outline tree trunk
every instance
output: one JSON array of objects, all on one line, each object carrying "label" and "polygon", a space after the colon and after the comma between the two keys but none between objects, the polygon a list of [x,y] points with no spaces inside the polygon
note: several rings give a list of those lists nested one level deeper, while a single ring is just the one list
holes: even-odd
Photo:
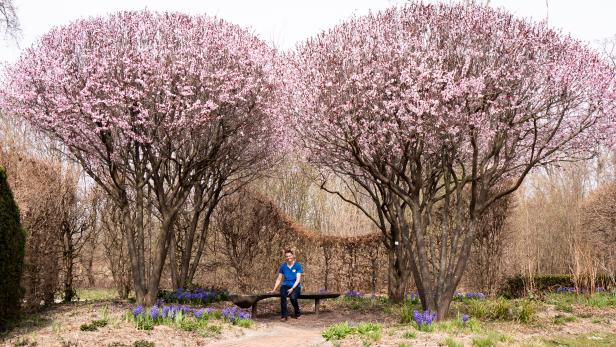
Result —
[{"label": "tree trunk", "polygon": [[125,205],[119,207],[121,208],[124,220],[123,227],[124,237],[127,242],[127,246],[128,250],[131,267],[131,271],[134,291],[135,291],[136,301],[139,304],[144,304],[146,290],[142,276],[143,272],[139,269],[145,265],[139,258],[137,254],[137,247],[135,243],[135,239],[134,230],[130,227],[133,226],[128,204]]},{"label": "tree trunk", "polygon": [[406,261],[401,256],[403,252],[399,244],[396,249],[388,251],[388,296],[390,301],[394,303],[399,303],[403,301],[407,285],[408,276],[407,275],[407,270],[404,265]]},{"label": "tree trunk", "polygon": [[197,252],[194,259],[192,264],[191,264],[189,273],[185,283],[192,283],[193,281],[205,247],[205,243],[209,229],[211,218],[213,211],[214,207],[208,207],[203,223],[200,237],[199,242],[197,249]]},{"label": "tree trunk", "polygon": [[[65,251],[65,268],[66,272],[64,280],[64,302],[68,303],[71,302],[74,296],[73,279],[73,260],[71,255],[66,255]],[[71,248],[70,252],[72,253],[72,243],[70,248]]]},{"label": "tree trunk", "polygon": [[443,320],[447,318],[451,302],[453,297],[453,293],[452,292],[450,296],[446,294],[437,300],[434,301],[437,302],[437,306],[433,311],[437,311],[437,319],[439,320]]},{"label": "tree trunk", "polygon": [[74,296],[73,281],[73,270],[74,246],[72,238],[70,226],[65,222],[62,227],[63,231],[63,247],[64,249],[63,254],[63,258],[65,273],[64,281],[63,285],[64,295],[64,302],[71,302]]},{"label": "tree trunk", "polygon": [[184,287],[184,284],[180,282],[178,275],[177,266],[176,254],[177,250],[175,246],[175,235],[173,230],[171,236],[170,245],[168,246],[169,258],[169,265],[171,272],[171,280],[173,289],[182,288]]},{"label": "tree trunk", "polygon": [[173,230],[172,229],[172,224],[175,218],[177,211],[176,209],[172,209],[167,214],[163,214],[158,238],[154,252],[154,258],[152,264],[150,277],[147,283],[147,290],[145,294],[143,304],[147,306],[151,306],[155,304],[157,297],[162,272],[166,258],[169,243],[170,243]]},{"label": "tree trunk", "polygon": [[[189,228],[185,236],[184,241],[183,253],[181,258],[179,278],[173,281],[176,287],[185,287],[189,280],[190,263],[194,240],[200,217],[202,212],[203,204],[203,196],[204,190],[201,185],[197,185],[195,192],[195,197],[194,208]],[[172,247],[174,247],[175,241],[175,237],[172,235]],[[173,268],[174,270],[176,262],[174,258],[172,261],[174,265]]]},{"label": "tree trunk", "polygon": [[390,231],[390,236],[385,244],[388,251],[388,292],[389,300],[395,303],[399,303],[403,301],[406,293],[409,278],[408,255],[408,251],[405,246],[404,239],[405,228],[401,228],[399,221],[396,221],[398,215],[401,213],[393,208],[388,213],[391,222]]}]

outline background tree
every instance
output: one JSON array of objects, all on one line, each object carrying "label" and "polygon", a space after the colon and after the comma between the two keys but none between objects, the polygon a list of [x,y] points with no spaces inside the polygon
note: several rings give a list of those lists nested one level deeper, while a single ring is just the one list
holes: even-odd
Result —
[{"label": "background tree", "polygon": [[16,12],[15,7],[12,0],[0,0],[0,31],[2,31],[7,35],[13,36],[13,38],[16,38],[20,31],[20,26],[18,18]]},{"label": "background tree", "polygon": [[0,330],[4,330],[10,320],[15,319],[19,313],[23,290],[20,284],[23,269],[25,234],[20,224],[20,220],[19,211],[14,199],[8,183],[5,169],[0,166],[0,277],[3,279],[0,283]]},{"label": "background tree", "polygon": [[62,248],[63,272],[63,282],[64,302],[71,302],[75,294],[74,282],[75,276],[75,267],[83,248],[89,239],[95,236],[95,231],[94,229],[97,217],[96,202],[88,201],[93,197],[89,194],[92,189],[78,185],[81,174],[80,170],[73,165],[73,167],[67,167],[65,174],[61,182],[61,195],[59,196],[61,203],[61,210],[57,212],[62,216],[61,222]]},{"label": "background tree", "polygon": [[504,257],[507,245],[512,243],[512,238],[509,217],[514,207],[513,201],[513,196],[507,196],[493,204],[482,216],[476,239],[472,247],[467,274],[467,288],[474,288],[479,291],[489,295],[493,295],[497,293],[505,275],[505,271],[506,263]]},{"label": "background tree", "polygon": [[[296,82],[291,96],[297,117],[297,126],[313,162],[352,178],[359,175],[397,196],[392,212],[401,231],[403,243],[410,253],[410,268],[424,308],[438,313],[440,320],[446,317],[453,294],[465,270],[472,245],[477,237],[479,220],[492,204],[516,190],[533,168],[547,163],[589,157],[593,145],[614,139],[614,70],[597,54],[571,38],[564,37],[540,24],[526,22],[502,11],[477,6],[412,4],[348,21],[310,40],[298,49],[292,76]],[[431,222],[438,211],[442,222],[437,229]]]},{"label": "background tree", "polygon": [[[131,262],[133,285],[139,303],[153,304],[156,296],[176,217],[196,183],[225,163],[248,157],[265,162],[279,145],[284,143],[282,117],[276,110],[275,51],[243,29],[212,17],[192,17],[179,14],[154,14],[143,11],[119,13],[109,17],[80,20],[68,26],[52,29],[37,45],[27,50],[9,71],[4,96],[4,109],[12,114],[25,117],[35,126],[61,142],[68,153],[109,196],[122,213],[124,234]],[[144,235],[144,211],[148,199],[152,202],[159,220],[154,238],[151,264],[146,269]]]},{"label": "background tree", "polygon": [[584,239],[590,241],[594,255],[600,260],[601,267],[598,271],[610,273],[616,276],[616,180],[600,187],[591,193],[582,206],[582,220],[581,220],[583,231],[582,235]]}]

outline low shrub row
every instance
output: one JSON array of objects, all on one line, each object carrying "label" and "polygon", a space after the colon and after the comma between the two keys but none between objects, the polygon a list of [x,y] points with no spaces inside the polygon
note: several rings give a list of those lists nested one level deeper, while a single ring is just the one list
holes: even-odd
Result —
[{"label": "low shrub row", "polygon": [[[518,274],[506,280],[505,285],[500,289],[499,295],[510,298],[519,298],[525,296],[527,289],[531,287],[538,292],[554,292],[558,290],[558,288],[568,288],[575,287],[574,277],[570,274],[533,276],[533,277]],[[616,283],[615,278],[607,274],[598,274],[595,281],[596,285],[599,290],[609,287],[612,283]],[[580,292],[588,291],[588,288],[580,288]]]}]

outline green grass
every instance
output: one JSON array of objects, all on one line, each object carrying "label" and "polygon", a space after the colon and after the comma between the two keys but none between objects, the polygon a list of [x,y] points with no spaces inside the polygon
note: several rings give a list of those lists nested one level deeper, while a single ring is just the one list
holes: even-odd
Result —
[{"label": "green grass", "polygon": [[97,328],[101,328],[104,327],[108,325],[108,321],[105,319],[98,319],[100,320],[95,320],[88,324],[83,324],[80,326],[80,330],[83,331],[95,331],[99,329]]},{"label": "green grass", "polygon": [[458,342],[453,339],[454,338],[448,337],[441,343],[444,345],[448,347],[464,347],[463,343]]},{"label": "green grass", "polygon": [[611,293],[596,293],[591,295],[571,293],[550,293],[546,295],[546,303],[555,305],[557,309],[567,312],[572,312],[572,307],[570,306],[574,304],[577,305],[600,308],[611,307],[616,307],[616,295]]},{"label": "green grass", "polygon": [[213,337],[221,334],[223,327],[219,325],[207,325],[198,330],[198,334],[204,337]]},{"label": "green grass", "polygon": [[586,334],[579,334],[581,335],[555,337],[547,339],[543,339],[546,345],[552,347],[560,346],[561,347],[601,347],[616,346],[616,334],[610,333],[590,333]]},{"label": "green grass", "polygon": [[512,340],[507,336],[497,332],[491,332],[484,336],[474,337],[471,342],[472,346],[479,347],[489,347],[496,346],[500,343],[510,342]]},{"label": "green grass", "polygon": [[561,325],[569,322],[573,322],[576,321],[576,317],[575,316],[567,315],[562,315],[558,314],[560,315],[555,316],[553,322],[555,324]]},{"label": "green grass", "polygon": [[356,326],[352,326],[347,322],[342,322],[330,326],[323,330],[322,335],[327,341],[332,341],[341,340],[352,334],[359,334],[363,338],[365,342],[375,341],[379,341],[381,338],[382,325],[377,323],[363,322]]},{"label": "green grass", "polygon": [[496,320],[517,321],[523,323],[529,323],[535,320],[537,311],[539,307],[538,303],[532,300],[527,299],[515,300],[511,300],[503,298],[496,298],[498,299],[475,300],[470,300],[464,303],[463,309],[472,317],[484,320]]},{"label": "green grass", "polygon": [[412,331],[405,331],[401,336],[402,338],[409,339],[415,339],[416,337],[416,332]]},{"label": "green grass", "polygon": [[37,336],[22,336],[24,337],[20,337],[17,341],[14,342],[13,346],[37,346],[38,344],[36,337]]},{"label": "green grass", "polygon": [[413,311],[416,310],[421,310],[421,306],[418,304],[414,302],[409,301],[405,301],[401,306],[399,319],[400,323],[404,324],[408,324],[414,322],[413,319]]},{"label": "green grass", "polygon": [[434,330],[445,332],[455,333],[460,332],[469,332],[478,333],[482,331],[481,326],[477,319],[470,318],[465,324],[460,318],[459,318],[446,321],[442,321],[434,323]]},{"label": "green grass", "polygon": [[155,347],[155,343],[150,341],[142,340],[137,340],[139,341],[135,341],[133,345],[135,347]]},{"label": "green grass", "polygon": [[363,337],[371,341],[379,341],[381,338],[381,334],[382,328],[381,324],[368,322],[364,322],[359,324],[355,329],[356,332]]},{"label": "green grass", "polygon": [[235,324],[240,327],[245,328],[249,328],[251,327],[253,323],[252,319],[238,319]]},{"label": "green grass", "polygon": [[353,329],[348,322],[342,322],[330,326],[323,330],[322,335],[327,341],[334,340],[338,340],[346,338],[349,335],[353,333]]},{"label": "green grass", "polygon": [[60,322],[54,321],[53,321],[51,325],[52,327],[52,331],[56,334],[60,334],[62,331],[62,324]]},{"label": "green grass", "polygon": [[186,319],[185,319],[180,321],[177,325],[181,330],[188,331],[196,331],[201,328],[208,324],[206,320]]},{"label": "green grass", "polygon": [[602,318],[598,317],[593,317],[595,318],[592,318],[591,322],[594,324],[601,324],[605,322],[606,321]]},{"label": "green grass", "polygon": [[76,290],[76,299],[80,300],[93,301],[111,300],[119,298],[116,289],[91,288],[80,288]]}]

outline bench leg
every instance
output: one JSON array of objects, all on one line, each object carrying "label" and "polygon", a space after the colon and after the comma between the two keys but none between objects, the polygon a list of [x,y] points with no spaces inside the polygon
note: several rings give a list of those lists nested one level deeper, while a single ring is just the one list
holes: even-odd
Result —
[{"label": "bench leg", "polygon": [[315,299],[315,314],[318,318],[319,313],[320,303],[320,299]]},{"label": "bench leg", "polygon": [[252,306],[251,318],[255,319],[257,314],[257,303],[255,302]]}]

